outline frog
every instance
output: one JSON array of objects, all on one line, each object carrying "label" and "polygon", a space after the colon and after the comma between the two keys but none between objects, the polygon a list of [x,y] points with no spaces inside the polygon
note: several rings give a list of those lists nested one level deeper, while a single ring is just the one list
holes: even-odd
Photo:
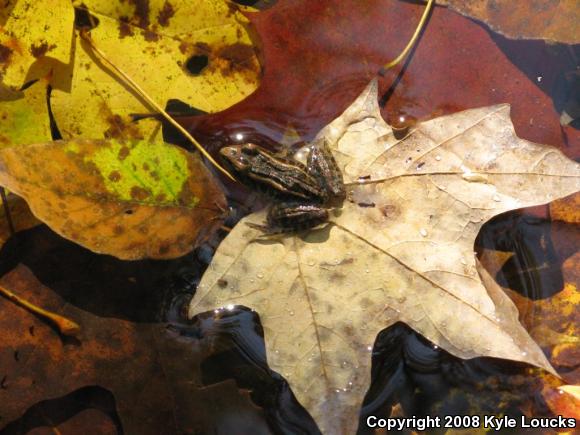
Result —
[{"label": "frog", "polygon": [[342,173],[326,141],[319,141],[308,146],[309,152],[306,164],[287,156],[272,153],[265,148],[253,143],[237,144],[220,148],[220,155],[225,165],[241,183],[260,192],[275,201],[268,212],[265,225],[252,225],[270,234],[291,232],[310,229],[326,223],[329,218],[329,209],[340,208],[346,196],[346,192]]}]

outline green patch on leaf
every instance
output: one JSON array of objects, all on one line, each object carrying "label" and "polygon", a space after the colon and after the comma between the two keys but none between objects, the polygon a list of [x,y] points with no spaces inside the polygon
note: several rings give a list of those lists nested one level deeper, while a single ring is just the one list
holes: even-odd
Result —
[{"label": "green patch on leaf", "polygon": [[173,205],[177,204],[187,207],[195,207],[200,200],[194,196],[182,195],[181,193],[189,177],[189,171],[187,158],[184,152],[178,148],[158,143],[151,143],[143,141],[133,142],[122,142],[111,140],[107,146],[99,149],[89,156],[85,157],[85,162],[91,162],[96,165],[103,179],[106,189],[120,200],[147,204],[162,205]]}]

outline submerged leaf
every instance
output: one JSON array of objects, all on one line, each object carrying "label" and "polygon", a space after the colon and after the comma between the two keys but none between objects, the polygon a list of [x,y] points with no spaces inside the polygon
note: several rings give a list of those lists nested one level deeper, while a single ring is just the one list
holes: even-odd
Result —
[{"label": "submerged leaf", "polygon": [[[303,234],[285,235],[274,240],[260,238],[261,232],[244,224],[264,222],[264,212],[251,215],[237,225],[219,248],[190,305],[190,316],[229,304],[243,304],[258,311],[263,325],[269,365],[286,377],[301,404],[313,415],[324,433],[353,433],[363,396],[369,385],[372,345],[378,332],[401,320],[440,347],[461,358],[487,356],[525,362],[554,371],[544,355],[519,322],[516,307],[483,268],[479,266],[472,247],[481,226],[494,216],[516,208],[545,203],[580,189],[580,167],[557,150],[517,138],[510,121],[508,104],[474,109],[419,124],[404,140],[397,140],[378,112],[376,81],[371,84],[352,105],[318,135],[331,143],[347,183],[351,183],[349,199],[340,210],[335,210],[329,226]],[[368,180],[366,185],[356,185],[360,176]]]},{"label": "submerged leaf", "polygon": [[0,83],[12,89],[19,89],[26,82],[41,77],[34,74],[30,75],[29,67],[39,59],[49,57],[65,64],[69,63],[73,32],[74,11],[69,0],[9,0],[4,2],[0,10]]},{"label": "submerged leaf", "polygon": [[540,0],[519,2],[510,0],[437,0],[438,4],[447,5],[452,9],[464,15],[484,22],[493,30],[512,38],[519,39],[544,39],[549,41],[576,44],[580,43],[580,33],[578,25],[580,21],[580,11],[577,0]]},{"label": "submerged leaf", "polygon": [[[89,15],[97,27],[91,28],[91,38],[97,48],[103,52],[112,63],[126,73],[158,103],[164,106],[169,99],[178,99],[200,110],[211,112],[219,111],[236,103],[254,91],[257,87],[260,69],[252,42],[245,27],[247,20],[224,0],[201,0],[194,2],[183,0],[157,0],[146,2],[115,2],[95,0],[74,1],[77,10]],[[153,111],[125,82],[108,69],[87,44],[77,36],[71,92],[55,91],[52,100],[54,115],[64,138],[78,137],[151,139],[160,135],[158,123],[151,119],[132,124],[130,115],[148,113]]]},{"label": "submerged leaf", "polygon": [[175,146],[137,141],[132,142],[75,140],[53,142],[18,148],[7,148],[0,150],[0,183],[26,199],[35,215],[60,234],[96,252],[111,254],[123,259],[152,258],[171,258],[185,254],[219,225],[225,201],[221,192],[200,159]]}]

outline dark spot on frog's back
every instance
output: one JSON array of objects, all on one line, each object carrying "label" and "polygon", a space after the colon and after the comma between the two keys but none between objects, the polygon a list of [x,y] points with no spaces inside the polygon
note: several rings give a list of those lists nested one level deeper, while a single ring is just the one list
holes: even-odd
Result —
[{"label": "dark spot on frog's back", "polygon": [[149,197],[150,193],[145,189],[138,186],[133,186],[130,193],[132,198],[135,200],[139,201],[143,201]]}]

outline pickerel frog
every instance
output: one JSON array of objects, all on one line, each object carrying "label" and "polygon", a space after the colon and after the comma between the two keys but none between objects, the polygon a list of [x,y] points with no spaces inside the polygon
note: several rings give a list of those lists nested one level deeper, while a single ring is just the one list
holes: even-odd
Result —
[{"label": "pickerel frog", "polygon": [[298,161],[276,155],[255,144],[244,144],[224,147],[219,151],[226,165],[239,180],[250,188],[254,188],[277,201],[269,211],[267,218],[267,227],[260,227],[269,233],[279,233],[313,228],[327,221],[329,216],[327,208],[340,207],[346,195],[342,174],[328,146],[323,142],[311,146],[306,166]]}]

